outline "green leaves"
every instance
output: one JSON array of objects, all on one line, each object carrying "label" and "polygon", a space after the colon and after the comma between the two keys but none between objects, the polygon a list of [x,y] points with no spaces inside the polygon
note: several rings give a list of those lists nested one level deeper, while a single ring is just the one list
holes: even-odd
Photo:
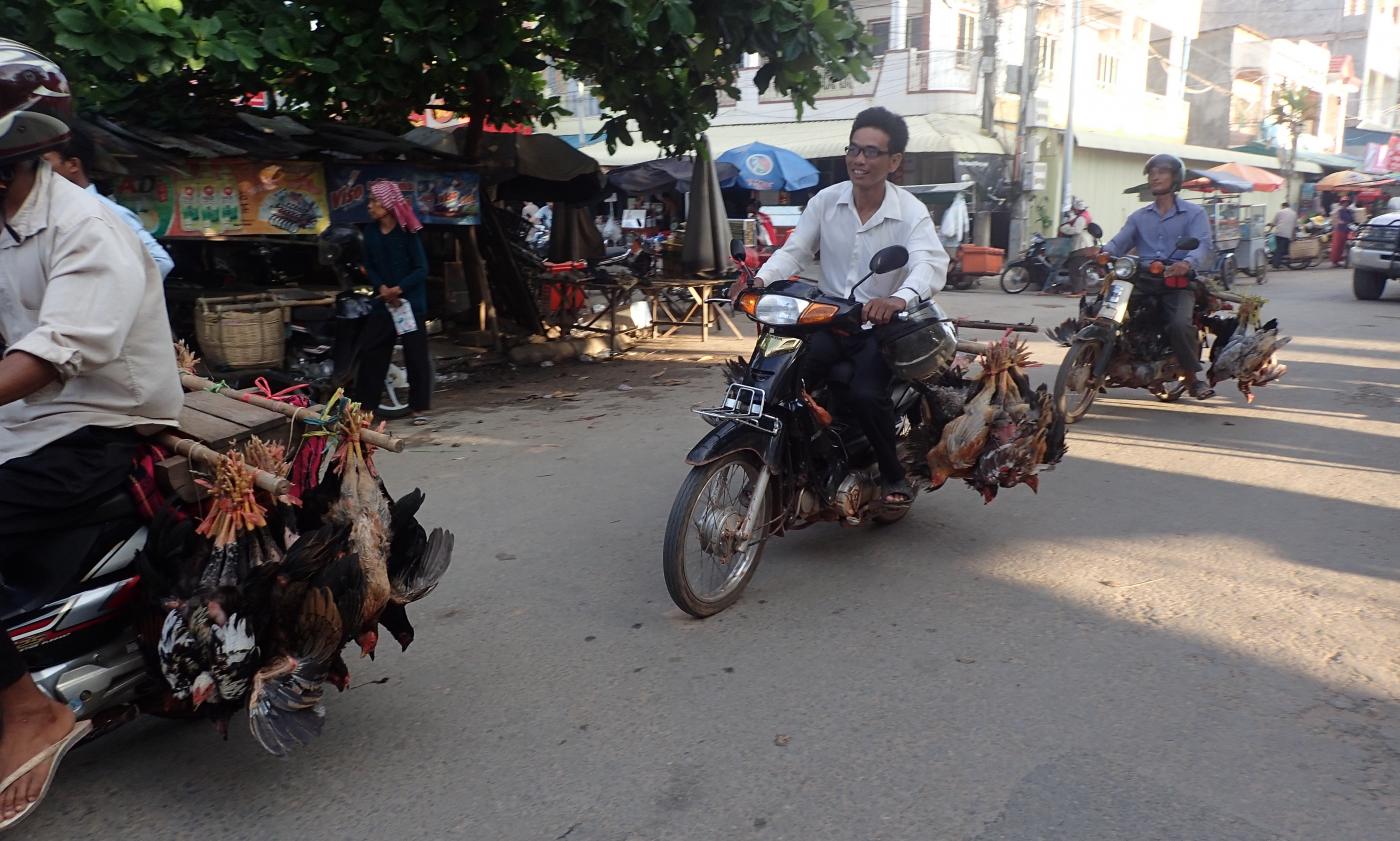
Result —
[{"label": "green leaves", "polygon": [[871,49],[850,0],[495,0],[489,2],[450,0],[297,0],[3,0],[0,4],[0,31],[20,36],[59,61],[77,91],[81,108],[131,114],[156,125],[193,127],[249,90],[276,90],[278,104],[310,118],[336,118],[403,131],[408,114],[436,100],[496,123],[549,122],[575,101],[571,92],[545,89],[546,74],[583,80],[604,109],[603,132],[610,144],[631,143],[635,135],[679,152],[692,148],[725,98],[738,96],[742,57],[753,52],[761,57],[756,86],[791,98],[799,108],[812,103],[824,76],[865,78]]}]

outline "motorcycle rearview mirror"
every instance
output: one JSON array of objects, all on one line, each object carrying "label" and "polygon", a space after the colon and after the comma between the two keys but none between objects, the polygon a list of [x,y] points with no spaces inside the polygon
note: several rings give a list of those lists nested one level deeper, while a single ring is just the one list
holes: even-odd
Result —
[{"label": "motorcycle rearview mirror", "polygon": [[1199,239],[1194,237],[1185,237],[1178,240],[1175,245],[1175,251],[1193,251],[1199,247],[1200,243]]},{"label": "motorcycle rearview mirror", "polygon": [[729,249],[731,258],[737,262],[745,262],[747,255],[746,248],[740,239],[734,238],[730,240]]},{"label": "motorcycle rearview mirror", "polygon": [[909,252],[904,246],[894,245],[882,249],[872,256],[869,265],[870,272],[853,287],[848,300],[855,301],[855,293],[863,284],[876,274],[882,274],[895,271],[907,265],[909,257]]}]

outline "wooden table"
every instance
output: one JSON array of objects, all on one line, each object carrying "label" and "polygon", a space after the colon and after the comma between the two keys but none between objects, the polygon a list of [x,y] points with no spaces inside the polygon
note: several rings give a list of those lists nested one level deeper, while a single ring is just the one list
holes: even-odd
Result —
[{"label": "wooden table", "polygon": [[267,437],[267,433],[274,433],[274,437],[286,437],[289,422],[286,416],[249,403],[235,400],[206,391],[191,391],[184,394],[184,406],[179,417],[181,432],[204,443],[212,449],[222,451],[255,435]]},{"label": "wooden table", "polygon": [[[744,339],[744,335],[722,306],[716,303],[707,303],[707,299],[715,297],[721,288],[735,281],[735,279],[717,279],[659,278],[640,288],[648,298],[652,308],[653,337],[657,337],[656,328],[661,327],[669,328],[658,337],[668,337],[683,327],[700,327],[702,343],[707,341],[711,328],[718,325],[726,328],[737,338]],[[690,300],[683,302],[687,309],[679,315],[663,293],[672,290],[684,290]]]}]

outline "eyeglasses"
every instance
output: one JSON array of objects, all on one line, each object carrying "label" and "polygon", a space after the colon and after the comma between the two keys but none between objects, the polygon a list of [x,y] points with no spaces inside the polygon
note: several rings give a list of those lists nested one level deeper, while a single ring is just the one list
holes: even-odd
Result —
[{"label": "eyeglasses", "polygon": [[882,150],[877,147],[871,146],[860,146],[852,144],[847,146],[844,150],[846,157],[853,159],[863,156],[865,159],[873,161],[884,155],[891,154],[886,150]]}]

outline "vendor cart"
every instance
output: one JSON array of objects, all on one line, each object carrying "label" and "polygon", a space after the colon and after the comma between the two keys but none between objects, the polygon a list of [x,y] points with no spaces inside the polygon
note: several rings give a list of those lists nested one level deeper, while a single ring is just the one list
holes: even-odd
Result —
[{"label": "vendor cart", "polygon": [[1240,240],[1235,250],[1235,262],[1240,271],[1252,277],[1260,284],[1265,283],[1269,266],[1269,257],[1267,245],[1268,235],[1266,228],[1266,207],[1262,205],[1251,205],[1241,208]]},{"label": "vendor cart", "polygon": [[1242,241],[1241,208],[1238,194],[1211,195],[1202,204],[1206,211],[1212,238],[1212,260],[1209,270],[1203,273],[1210,275],[1225,289],[1229,289],[1233,283],[1237,269],[1236,250]]}]

